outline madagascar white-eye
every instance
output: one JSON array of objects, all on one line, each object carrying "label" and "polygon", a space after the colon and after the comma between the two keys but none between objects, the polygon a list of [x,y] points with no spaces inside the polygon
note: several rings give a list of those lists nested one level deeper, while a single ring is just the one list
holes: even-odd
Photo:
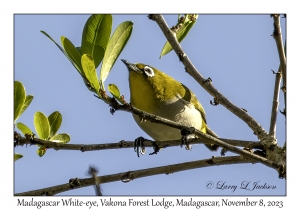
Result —
[{"label": "madagascar white-eye", "polygon": [[[207,127],[205,111],[193,92],[184,85],[161,71],[151,66],[140,63],[133,64],[126,60],[121,59],[128,69],[129,73],[130,103],[135,107],[141,110],[173,121],[187,127],[193,127],[204,133],[207,133]],[[160,141],[180,139],[181,138],[181,134],[180,130],[168,126],[147,121],[142,123],[138,115],[133,114],[134,119],[141,129],[145,131],[148,135],[156,141]],[[211,150],[217,150],[218,146],[213,144],[205,145]]]}]

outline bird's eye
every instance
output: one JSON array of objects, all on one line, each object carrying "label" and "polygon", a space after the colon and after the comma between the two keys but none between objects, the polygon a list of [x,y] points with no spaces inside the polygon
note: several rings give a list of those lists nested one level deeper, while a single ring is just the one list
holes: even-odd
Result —
[{"label": "bird's eye", "polygon": [[146,66],[144,67],[144,71],[146,75],[146,76],[151,77],[155,76],[154,75],[154,73],[153,69],[148,66]]}]

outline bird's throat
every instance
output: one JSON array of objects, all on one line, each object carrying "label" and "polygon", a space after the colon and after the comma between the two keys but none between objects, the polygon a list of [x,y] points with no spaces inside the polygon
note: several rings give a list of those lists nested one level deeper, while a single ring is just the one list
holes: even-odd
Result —
[{"label": "bird's throat", "polygon": [[154,91],[150,84],[145,81],[144,82],[145,78],[138,74],[134,72],[131,72],[129,76],[129,86],[131,95],[130,98],[130,103],[135,107],[139,109],[149,113],[154,114],[155,107],[157,107],[158,103],[157,105],[158,100],[154,94]]}]

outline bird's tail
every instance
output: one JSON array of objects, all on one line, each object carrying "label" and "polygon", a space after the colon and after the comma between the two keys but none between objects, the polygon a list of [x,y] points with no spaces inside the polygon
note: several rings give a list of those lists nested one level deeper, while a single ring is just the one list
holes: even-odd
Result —
[{"label": "bird's tail", "polygon": [[[218,145],[212,144],[205,144],[206,147],[212,151],[217,151],[219,147]],[[212,136],[216,138],[219,138],[219,136],[215,133],[207,126],[206,128],[206,132],[207,134]]]}]

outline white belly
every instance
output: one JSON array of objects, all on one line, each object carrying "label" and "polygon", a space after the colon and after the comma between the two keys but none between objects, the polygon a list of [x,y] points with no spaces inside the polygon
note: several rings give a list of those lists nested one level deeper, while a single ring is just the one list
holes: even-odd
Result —
[{"label": "white belly", "polygon": [[[188,104],[184,100],[180,99],[175,99],[177,100],[172,103],[161,102],[161,106],[152,114],[171,120],[185,126],[189,127],[193,127],[200,130],[202,125],[202,119],[200,111],[194,108],[194,105]],[[181,134],[179,129],[172,128],[165,125],[154,123],[148,121],[140,123],[140,118],[136,115],[132,114],[136,122],[140,127],[143,130],[152,138],[157,141],[161,141],[179,139],[181,138]]]}]

